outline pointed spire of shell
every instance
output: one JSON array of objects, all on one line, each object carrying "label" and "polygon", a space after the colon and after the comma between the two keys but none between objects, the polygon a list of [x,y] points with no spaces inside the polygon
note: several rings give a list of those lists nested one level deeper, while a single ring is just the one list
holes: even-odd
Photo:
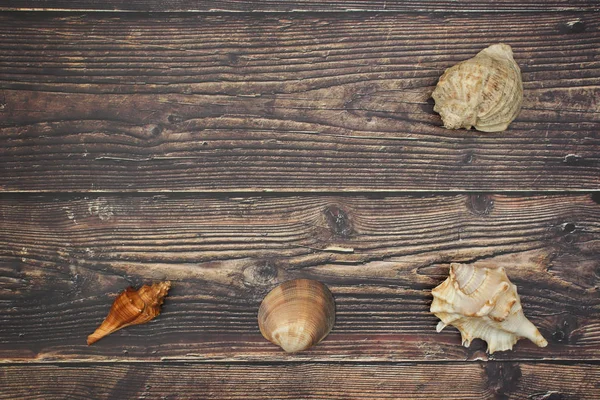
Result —
[{"label": "pointed spire of shell", "polygon": [[150,286],[144,285],[138,290],[129,287],[116,298],[106,318],[93,334],[89,335],[87,339],[87,344],[90,345],[96,342],[102,338],[118,330],[131,325],[142,324],[148,322],[160,314],[160,309],[171,285],[169,281],[154,284]]}]

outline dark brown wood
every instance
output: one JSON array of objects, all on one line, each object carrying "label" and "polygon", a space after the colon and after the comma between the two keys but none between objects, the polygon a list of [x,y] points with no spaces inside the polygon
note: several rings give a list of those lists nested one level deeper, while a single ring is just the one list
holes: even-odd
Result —
[{"label": "dark brown wood", "polygon": [[239,0],[168,0],[164,1],[148,0],[106,0],[101,2],[90,0],[4,0],[0,5],[0,10],[16,10],[20,11],[37,10],[50,10],[109,11],[176,12],[294,12],[309,11],[313,12],[330,11],[380,11],[425,12],[470,12],[493,11],[545,12],[550,11],[598,11],[600,7],[595,0],[551,0],[543,3],[535,0],[489,0],[485,1],[465,0],[459,2],[450,0],[420,0],[416,1],[390,0],[297,0],[293,1],[277,0],[255,0],[251,1]]},{"label": "dark brown wood", "polygon": [[[597,360],[600,355],[599,235],[600,209],[597,198],[589,195],[520,197],[492,195],[465,195],[422,197],[241,197],[147,196],[42,197],[6,195],[0,198],[0,301],[0,356],[3,361],[74,360],[353,360],[406,361],[457,360],[484,357],[485,343],[478,341],[468,349],[461,346],[457,331],[450,328],[439,334],[435,333],[436,318],[428,312],[431,299],[430,290],[446,278],[450,261],[505,265],[511,280],[518,286],[525,311],[551,344],[543,350],[524,340],[518,343],[514,351],[494,354],[497,359]],[[261,337],[255,317],[262,297],[279,282],[300,277],[319,279],[330,287],[338,303],[335,329],[325,342],[305,353],[289,357]],[[126,328],[88,348],[85,340],[106,315],[115,296],[126,287],[166,279],[174,283],[160,316],[148,324]]]},{"label": "dark brown wood", "polygon": [[117,363],[82,365],[37,365],[0,367],[0,399],[111,399],[120,398],[181,399],[186,398],[273,399],[436,399],[476,400],[497,399],[557,400],[595,399],[600,397],[600,369],[597,364],[567,364],[492,362],[486,363],[462,363],[449,364],[351,364],[291,363],[269,365],[257,364],[137,364]]},{"label": "dark brown wood", "polygon": [[[600,195],[589,191],[600,189],[600,6],[593,0],[460,1],[432,0],[167,1],[10,0],[0,3],[0,399],[183,398],[298,399],[505,399],[556,400],[600,398]],[[432,289],[447,276],[449,262],[504,265],[520,293],[525,312],[550,343],[544,350],[523,339],[510,351],[487,355],[480,339],[465,349],[455,328],[435,333],[436,318],[428,312]],[[511,44],[524,74],[525,109],[507,132],[495,134],[443,130],[429,95],[444,69],[497,41]],[[307,352],[289,356],[260,337],[255,316],[262,297],[279,282],[298,277],[320,279],[330,287],[337,301],[337,324],[325,341]],[[150,323],[124,329],[88,348],[84,340],[104,318],[115,296],[126,286],[170,279],[174,284],[161,315]],[[576,195],[548,195],[545,191],[581,191]],[[155,14],[93,11],[159,11]],[[23,12],[34,9],[87,12]]]},{"label": "dark brown wood", "polygon": [[[348,14],[164,15],[12,13],[0,14],[0,190],[7,192],[38,191],[193,191],[212,192],[243,191],[475,191],[592,190],[600,188],[600,68],[595,60],[600,56],[600,13],[462,14],[461,15],[399,14]],[[499,41],[511,44],[524,75],[525,108],[507,132],[494,134],[444,130],[428,99],[438,77],[448,67]]]}]

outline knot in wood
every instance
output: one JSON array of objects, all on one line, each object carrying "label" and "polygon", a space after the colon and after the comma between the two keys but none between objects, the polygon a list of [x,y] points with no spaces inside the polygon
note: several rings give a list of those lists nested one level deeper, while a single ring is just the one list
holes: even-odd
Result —
[{"label": "knot in wood", "polygon": [[328,225],[335,235],[339,237],[345,238],[349,238],[354,232],[352,224],[347,212],[335,205],[332,205],[325,208],[324,213],[325,218]]},{"label": "knot in wood", "polygon": [[555,226],[555,235],[557,236],[557,240],[563,245],[569,247],[574,245],[579,239],[583,231],[581,226],[577,226],[577,224],[573,222],[565,222]]},{"label": "knot in wood", "polygon": [[155,125],[151,127],[149,131],[150,135],[155,137],[158,136],[162,133],[163,129],[164,128],[160,125]]},{"label": "knot in wood", "polygon": [[489,215],[492,211],[494,207],[494,202],[492,197],[488,195],[484,194],[473,194],[468,196],[466,203],[467,209],[473,214],[480,216],[485,216]]},{"label": "knot in wood", "polygon": [[517,363],[505,362],[487,362],[485,365],[485,370],[487,378],[487,385],[490,390],[497,395],[502,396],[517,389],[518,383],[522,376],[522,373],[520,367]]},{"label": "knot in wood", "polygon": [[568,234],[574,232],[577,228],[577,227],[574,223],[570,222],[566,223],[563,223],[561,226],[562,231],[564,234]]},{"label": "knot in wood", "polygon": [[582,157],[576,154],[567,154],[563,159],[563,163],[567,164],[568,165],[575,165],[579,163],[582,159]]},{"label": "knot in wood", "polygon": [[562,319],[558,321],[552,334],[551,334],[553,341],[563,344],[571,344],[577,340],[572,333],[578,328],[578,322],[575,316],[569,315],[565,315]]},{"label": "knot in wood", "polygon": [[243,270],[243,279],[245,285],[252,286],[264,286],[271,285],[277,276],[278,272],[277,268],[271,260],[260,260],[254,264],[247,267]]},{"label": "knot in wood", "polygon": [[176,124],[180,123],[184,121],[184,118],[180,116],[173,114],[172,114],[168,116],[167,119],[170,124]]},{"label": "knot in wood", "polygon": [[462,160],[463,164],[472,164],[474,160],[475,157],[473,152],[471,151],[469,151],[465,153]]},{"label": "knot in wood", "polygon": [[580,33],[585,31],[586,30],[586,26],[585,22],[580,19],[576,19],[574,20],[568,21],[563,23],[559,25],[559,29],[558,29],[560,33]]}]

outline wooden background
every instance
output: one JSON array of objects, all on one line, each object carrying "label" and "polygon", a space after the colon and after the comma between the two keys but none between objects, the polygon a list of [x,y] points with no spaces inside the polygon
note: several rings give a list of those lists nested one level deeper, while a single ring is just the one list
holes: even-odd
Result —
[{"label": "wooden background", "polygon": [[[0,399],[234,399],[518,399],[541,400],[600,399],[600,3],[592,0],[341,1],[243,1],[5,0],[0,7]],[[525,312],[550,343],[544,350],[523,339],[510,351],[487,355],[480,339],[465,349],[455,328],[435,333],[437,319],[428,312],[432,289],[446,278],[450,262],[504,265],[519,290]],[[495,42],[510,43],[523,72],[524,109],[506,133],[444,130],[429,96],[443,70]],[[255,317],[262,297],[278,283],[302,276],[326,282],[337,300],[336,327],[323,343],[306,352],[289,356],[261,337]],[[165,279],[174,283],[160,316],[149,324],[124,329],[88,348],[86,338],[104,318],[115,296],[126,287]]]}]

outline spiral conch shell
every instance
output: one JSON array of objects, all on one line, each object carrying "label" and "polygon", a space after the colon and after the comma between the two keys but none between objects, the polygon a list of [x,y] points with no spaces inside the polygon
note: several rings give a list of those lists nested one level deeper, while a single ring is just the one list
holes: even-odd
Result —
[{"label": "spiral conch shell", "polygon": [[96,342],[102,338],[118,330],[131,325],[142,324],[148,322],[160,314],[160,309],[166,295],[171,285],[169,281],[152,284],[151,286],[145,285],[138,290],[129,287],[118,296],[113,303],[108,315],[102,323],[93,334],[89,335],[87,339],[87,344],[90,345]]},{"label": "spiral conch shell", "polygon": [[305,279],[298,279],[285,282],[271,291],[263,300],[259,309],[258,318],[259,327],[262,334],[266,339],[279,346],[286,352],[291,353],[305,350],[318,343],[328,335],[334,325],[335,315],[335,306],[332,294],[325,285],[317,281]]},{"label": "spiral conch shell", "polygon": [[514,60],[511,47],[504,44],[494,44],[480,52],[474,57],[447,69],[440,79],[432,95],[435,102],[434,110],[440,114],[445,128],[455,129],[475,127],[478,131],[491,132],[504,131],[520,112],[523,98],[523,89],[520,68]]},{"label": "spiral conch shell", "polygon": [[461,332],[463,346],[468,347],[473,339],[480,338],[488,342],[488,352],[510,350],[520,338],[527,338],[540,347],[545,347],[547,343],[538,330],[525,316],[522,309],[516,287],[509,280],[503,267],[491,268],[476,267],[472,265],[453,263],[450,267],[450,275],[444,282],[432,290],[433,300],[430,311],[436,315],[441,320],[436,327],[438,332],[448,325],[453,325]]}]

